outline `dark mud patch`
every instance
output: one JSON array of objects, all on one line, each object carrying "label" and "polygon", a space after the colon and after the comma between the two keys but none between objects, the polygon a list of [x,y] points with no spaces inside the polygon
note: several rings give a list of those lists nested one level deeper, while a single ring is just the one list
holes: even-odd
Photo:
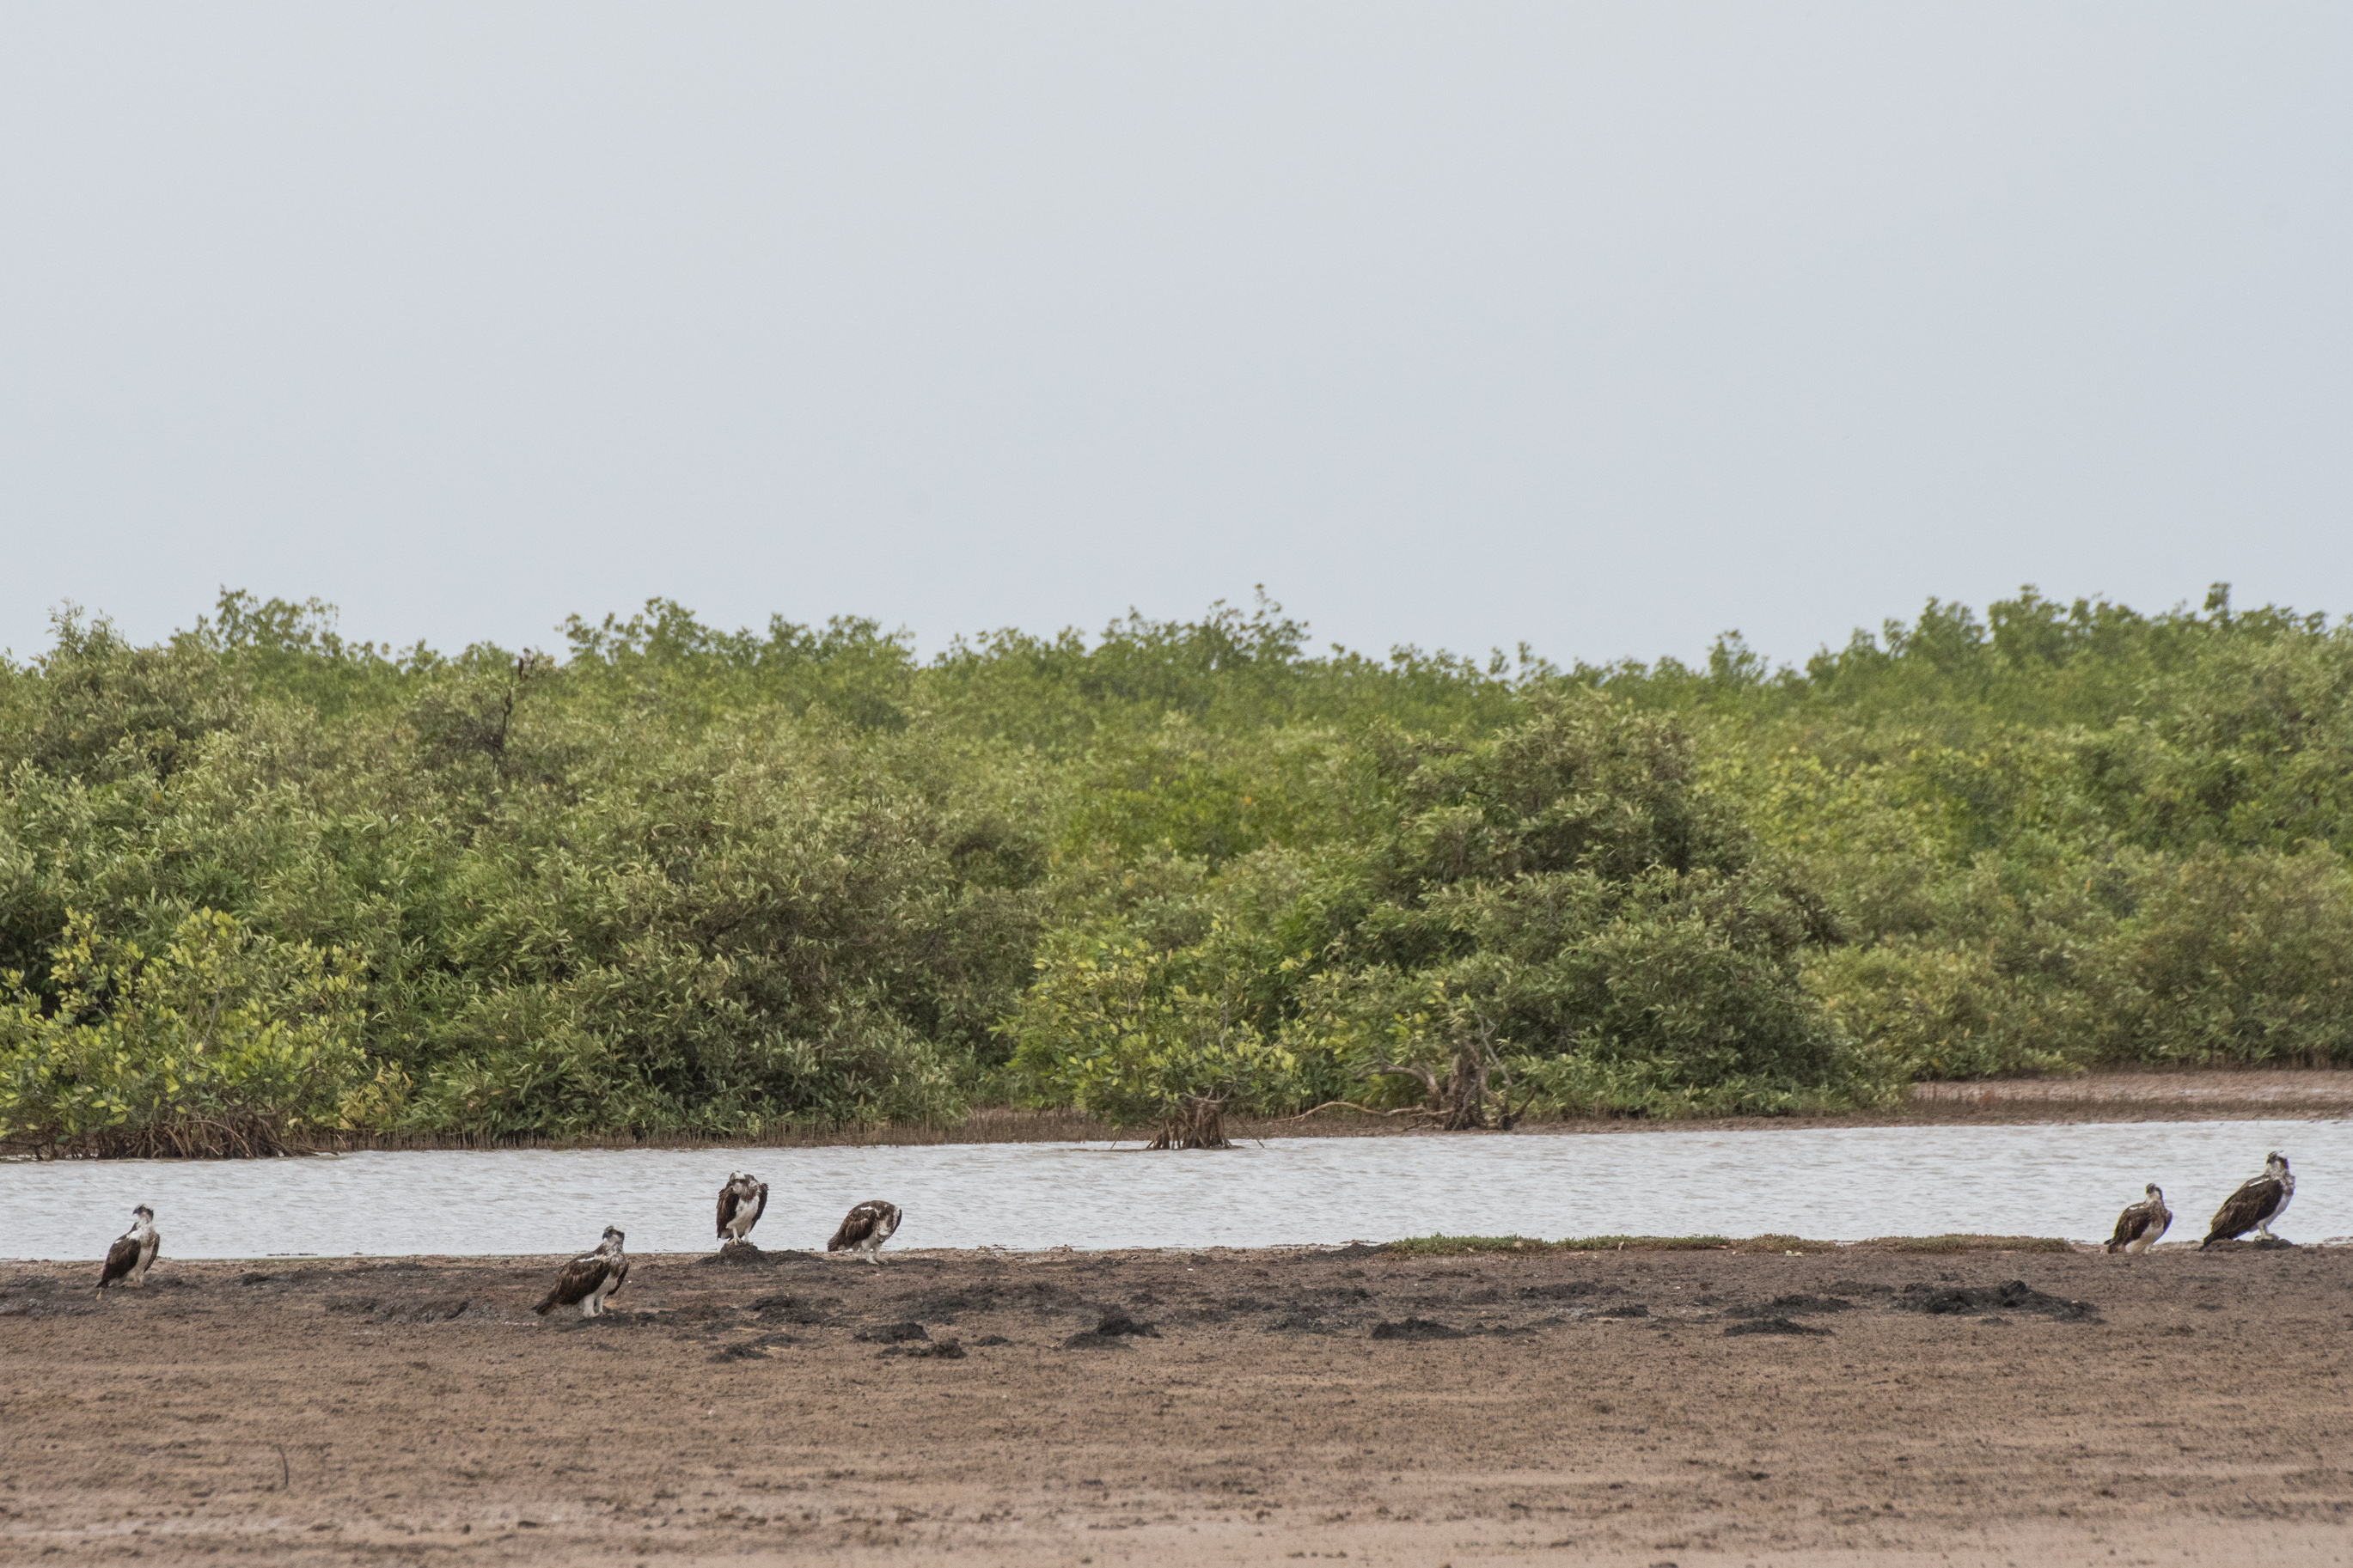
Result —
[{"label": "dark mud patch", "polygon": [[770,1334],[731,1343],[713,1352],[708,1359],[714,1364],[770,1359],[766,1353],[769,1350],[792,1346],[798,1342],[790,1337],[777,1334]]},{"label": "dark mud patch", "polygon": [[894,1358],[957,1360],[965,1358],[966,1351],[963,1344],[953,1337],[935,1342],[894,1345],[881,1351],[876,1359]]},{"label": "dark mud patch", "polygon": [[1265,1331],[1271,1333],[1299,1333],[1327,1334],[1333,1331],[1323,1320],[1311,1314],[1294,1311],[1284,1313],[1272,1321],[1267,1326]]},{"label": "dark mud patch", "polygon": [[1370,1330],[1369,1338],[1376,1341],[1426,1341],[1456,1340],[1467,1337],[1463,1331],[1437,1321],[1417,1317],[1409,1317],[1400,1321],[1382,1321]]},{"label": "dark mud patch", "polygon": [[860,1331],[853,1336],[857,1342],[893,1344],[928,1341],[930,1337],[923,1323],[908,1321]]},{"label": "dark mud patch", "polygon": [[798,1326],[825,1326],[836,1321],[835,1309],[839,1305],[838,1298],[816,1299],[783,1293],[776,1293],[758,1298],[746,1304],[746,1310],[761,1323],[779,1323]]},{"label": "dark mud patch", "polygon": [[1725,1336],[1767,1335],[1831,1337],[1831,1331],[1797,1321],[1786,1317],[1764,1317],[1738,1322],[1726,1327],[1723,1331]]},{"label": "dark mud patch", "polygon": [[96,1293],[91,1289],[69,1289],[57,1277],[42,1275],[22,1275],[10,1279],[6,1289],[0,1289],[0,1318],[40,1319],[81,1315],[93,1310],[92,1300]]},{"label": "dark mud patch", "polygon": [[1127,1341],[1138,1337],[1159,1338],[1160,1334],[1155,1325],[1139,1321],[1122,1311],[1113,1310],[1103,1314],[1094,1328],[1071,1336],[1064,1342],[1063,1349],[1093,1349],[1125,1348]]},{"label": "dark mud patch", "polygon": [[461,1317],[473,1303],[472,1299],[462,1294],[420,1300],[367,1297],[332,1299],[324,1304],[325,1312],[334,1315],[360,1317],[372,1323],[429,1323],[448,1321]]},{"label": "dark mud patch", "polygon": [[1027,1281],[1004,1285],[984,1284],[942,1289],[911,1291],[892,1298],[914,1317],[947,1321],[965,1314],[1024,1309],[1043,1312],[1067,1311],[1083,1300],[1076,1291],[1044,1281]]},{"label": "dark mud patch", "polygon": [[764,1249],[747,1240],[729,1244],[696,1260],[696,1267],[713,1268],[772,1268],[814,1264],[820,1261],[818,1255],[800,1249]]},{"label": "dark mud patch", "polygon": [[2066,1300],[2034,1289],[2020,1279],[1990,1287],[1968,1287],[1915,1282],[1894,1293],[1889,1303],[1893,1310],[1933,1315],[1978,1316],[1992,1312],[2029,1313],[2061,1321],[2092,1322],[2099,1320],[2098,1309],[2089,1301]]}]

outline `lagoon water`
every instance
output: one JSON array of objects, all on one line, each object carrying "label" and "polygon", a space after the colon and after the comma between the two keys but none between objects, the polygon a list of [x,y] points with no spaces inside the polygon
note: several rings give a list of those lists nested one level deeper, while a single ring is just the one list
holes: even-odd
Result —
[{"label": "lagoon water", "polygon": [[770,1206],[753,1239],[768,1247],[818,1247],[850,1204],[879,1195],[907,1212],[893,1247],[1036,1249],[1332,1244],[1430,1234],[1790,1234],[1833,1240],[1965,1231],[2105,1239],[2119,1208],[2157,1180],[2177,1215],[2168,1241],[2198,1240],[2213,1208],[2276,1147],[2293,1160],[2300,1187],[2280,1233],[2300,1242],[2353,1234],[2353,1122],[2236,1121],[1277,1140],[1229,1152],[1173,1153],[1078,1143],[750,1150],[397,1152],[264,1161],[0,1163],[0,1258],[94,1259],[141,1200],[155,1207],[167,1257],[537,1255],[586,1249],[607,1222],[625,1228],[633,1252],[710,1249],[715,1190],[740,1165],[771,1184]]}]

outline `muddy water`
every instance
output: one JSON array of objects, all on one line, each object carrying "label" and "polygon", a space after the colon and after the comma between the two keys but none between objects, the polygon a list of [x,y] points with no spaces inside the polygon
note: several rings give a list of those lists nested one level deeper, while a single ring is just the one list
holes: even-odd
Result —
[{"label": "muddy water", "polygon": [[2169,1240],[2195,1239],[2220,1201],[2275,1147],[2290,1154],[2301,1186],[2280,1233],[2304,1242],[2353,1234],[2353,1122],[2223,1121],[2117,1124],[1287,1140],[1217,1153],[1159,1153],[1076,1144],[781,1150],[406,1152],[257,1162],[0,1163],[0,1258],[95,1258],[140,1200],[156,1208],[167,1254],[183,1258],[534,1254],[586,1248],[607,1222],[623,1226],[635,1251],[685,1251],[711,1247],[713,1194],[733,1166],[749,1168],[772,1184],[771,1205],[754,1238],[767,1247],[818,1247],[849,1204],[885,1196],[907,1212],[894,1246],[1032,1249],[1324,1244],[1429,1234],[1791,1234],[1831,1239],[1973,1231],[2105,1239],[2120,1207],[2157,1180],[2178,1215]]}]

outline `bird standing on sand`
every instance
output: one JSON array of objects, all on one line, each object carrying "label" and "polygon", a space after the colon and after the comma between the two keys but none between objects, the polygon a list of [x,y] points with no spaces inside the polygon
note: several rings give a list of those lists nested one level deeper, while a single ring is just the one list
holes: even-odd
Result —
[{"label": "bird standing on sand", "polygon": [[2284,1212],[2295,1194],[2295,1179],[2286,1158],[2275,1151],[2267,1155],[2265,1173],[2242,1184],[2216,1212],[2202,1247],[2211,1247],[2219,1240],[2234,1239],[2252,1228],[2265,1239],[2274,1239],[2268,1226]]},{"label": "bird standing on sand", "polygon": [[723,1247],[744,1241],[764,1212],[769,1188],[747,1173],[733,1172],[719,1193],[716,1215],[716,1234]]},{"label": "bird standing on sand", "polygon": [[2161,1189],[2154,1183],[2145,1186],[2146,1198],[2143,1202],[2128,1205],[2119,1215],[2114,1234],[2105,1247],[2108,1253],[2146,1251],[2159,1239],[2169,1226],[2172,1215],[2165,1204]]},{"label": "bird standing on sand", "polygon": [[546,1298],[533,1309],[542,1317],[557,1306],[579,1305],[583,1318],[601,1316],[606,1300],[621,1287],[628,1273],[628,1261],[623,1249],[624,1233],[610,1225],[605,1228],[600,1245],[591,1253],[575,1258],[566,1264]]},{"label": "bird standing on sand", "polygon": [[159,1254],[160,1237],[153,1227],[154,1212],[143,1203],[133,1209],[134,1225],[111,1245],[107,1255],[97,1289],[100,1294],[109,1284],[126,1279],[133,1288],[142,1288],[145,1274]]},{"label": "bird standing on sand", "polygon": [[878,1199],[857,1204],[848,1214],[826,1246],[828,1253],[848,1249],[865,1254],[869,1260],[880,1265],[879,1248],[895,1231],[901,1220],[901,1210],[894,1205]]}]

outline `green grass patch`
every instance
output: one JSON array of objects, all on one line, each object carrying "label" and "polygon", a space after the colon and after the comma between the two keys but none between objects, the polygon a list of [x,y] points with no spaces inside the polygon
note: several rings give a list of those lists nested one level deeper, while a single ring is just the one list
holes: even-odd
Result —
[{"label": "green grass patch", "polygon": [[1662,1237],[1614,1235],[1566,1239],[1556,1244],[1560,1249],[1574,1251],[1604,1251],[1625,1250],[1651,1251],[1723,1250],[1747,1253],[1828,1252],[1834,1249],[1834,1243],[1776,1234],[1743,1238],[1709,1236]]},{"label": "green grass patch", "polygon": [[1429,1237],[1399,1239],[1388,1243],[1388,1250],[1399,1255],[1422,1257],[1504,1252],[1532,1252],[1550,1249],[1552,1245],[1539,1239],[1516,1236],[1451,1236],[1434,1234]]},{"label": "green grass patch", "polygon": [[1779,1234],[1768,1234],[1736,1241],[1730,1244],[1733,1250],[1749,1253],[1827,1253],[1836,1249],[1837,1243]]}]

